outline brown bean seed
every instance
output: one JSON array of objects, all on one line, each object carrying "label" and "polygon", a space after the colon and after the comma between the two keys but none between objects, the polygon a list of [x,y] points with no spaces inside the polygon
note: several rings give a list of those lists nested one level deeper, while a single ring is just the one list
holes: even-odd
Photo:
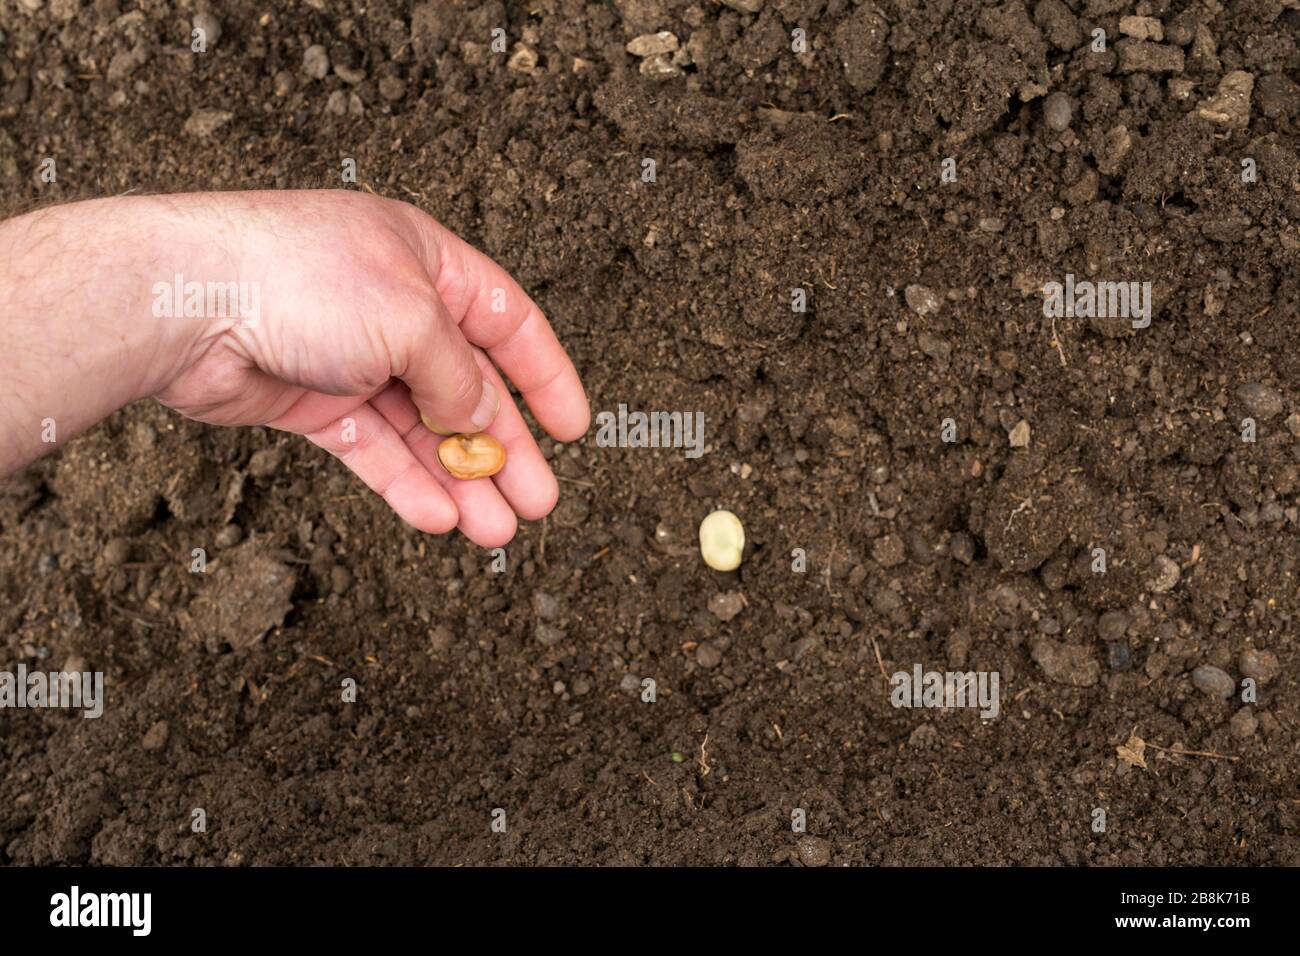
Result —
[{"label": "brown bean seed", "polygon": [[506,457],[504,448],[496,438],[486,433],[469,434],[456,434],[446,439],[438,446],[438,457],[444,468],[454,477],[465,480],[492,476],[499,472],[505,464]]}]

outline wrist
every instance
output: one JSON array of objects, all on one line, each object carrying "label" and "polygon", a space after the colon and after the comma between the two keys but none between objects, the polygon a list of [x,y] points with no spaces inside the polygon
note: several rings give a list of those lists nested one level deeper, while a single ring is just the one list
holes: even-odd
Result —
[{"label": "wrist", "polygon": [[[0,224],[0,317],[12,347],[0,356],[5,414],[0,420],[0,473],[6,473],[57,447],[124,405],[156,393],[189,365],[204,336],[221,330],[185,314],[184,302],[174,303],[175,278],[193,269],[203,273],[219,249],[172,199],[143,197],[104,199],[49,208]],[[173,290],[170,303],[161,293],[164,284]]]}]

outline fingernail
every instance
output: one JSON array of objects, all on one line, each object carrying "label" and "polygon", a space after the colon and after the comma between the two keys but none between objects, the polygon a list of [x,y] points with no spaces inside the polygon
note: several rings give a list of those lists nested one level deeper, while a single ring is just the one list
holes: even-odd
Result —
[{"label": "fingernail", "polygon": [[481,397],[477,407],[471,417],[471,421],[478,431],[488,427],[495,418],[499,410],[500,402],[497,391],[493,385],[485,379],[483,383]]},{"label": "fingernail", "polygon": [[420,416],[422,422],[426,428],[442,436],[449,436],[455,433],[452,430],[444,428],[431,420],[421,411]]}]

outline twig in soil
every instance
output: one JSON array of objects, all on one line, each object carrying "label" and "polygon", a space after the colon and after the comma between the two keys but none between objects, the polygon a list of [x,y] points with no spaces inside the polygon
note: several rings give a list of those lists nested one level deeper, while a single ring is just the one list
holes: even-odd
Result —
[{"label": "twig in soil", "polygon": [[700,746],[700,755],[697,762],[701,770],[701,776],[705,777],[709,775],[711,770],[707,760],[707,748],[708,734],[706,733]]},{"label": "twig in soil", "polygon": [[1187,750],[1179,748],[1168,748],[1148,742],[1147,741],[1146,746],[1152,749],[1168,753],[1185,756],[1195,756],[1216,759],[1222,759],[1237,763],[1241,758],[1238,756],[1221,754],[1216,752]]},{"label": "twig in soil", "polygon": [[594,483],[582,480],[556,475],[557,480],[578,485],[583,487],[592,488],[597,487]]},{"label": "twig in soil", "polygon": [[1051,328],[1052,338],[1051,343],[1056,349],[1061,362],[1062,367],[1068,367],[1068,363],[1057,332],[1056,327],[1055,317],[1052,317]]},{"label": "twig in soil", "polygon": [[887,687],[890,683],[890,679],[884,664],[876,639],[872,636],[871,640],[877,662]]},{"label": "twig in soil", "polygon": [[1023,501],[1013,510],[1009,516],[1004,529],[1009,531],[1014,521],[1014,518],[1027,509],[1032,509],[1032,498],[1028,498]]},{"label": "twig in soil", "polygon": [[159,620],[150,618],[128,609],[109,601],[107,605],[110,609],[144,626],[152,628],[164,628],[168,626],[166,621]]}]

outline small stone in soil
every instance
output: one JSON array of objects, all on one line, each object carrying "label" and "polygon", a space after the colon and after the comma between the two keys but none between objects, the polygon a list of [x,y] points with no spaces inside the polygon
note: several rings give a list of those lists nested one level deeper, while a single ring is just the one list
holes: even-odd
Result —
[{"label": "small stone in soil", "polygon": [[1251,678],[1262,684],[1268,683],[1277,677],[1280,672],[1280,664],[1275,653],[1265,650],[1252,649],[1244,650],[1239,656],[1238,667],[1241,674],[1245,677]]},{"label": "small stone in soil", "polygon": [[1165,593],[1172,590],[1179,582],[1181,575],[1181,570],[1178,564],[1166,556],[1162,555],[1155,559],[1152,576],[1147,585],[1156,593]]},{"label": "small stone in soil", "polygon": [[330,64],[328,54],[324,46],[317,44],[308,47],[304,53],[303,60],[303,70],[310,78],[320,80],[329,74]]},{"label": "small stone in soil", "polygon": [[222,26],[220,20],[211,13],[203,12],[195,15],[192,19],[192,27],[197,30],[203,30],[206,48],[210,51],[218,42],[222,35]]},{"label": "small stone in soil", "polygon": [[454,637],[450,629],[445,626],[439,625],[433,629],[430,635],[430,642],[431,648],[435,654],[442,654],[448,651],[454,642]]},{"label": "small stone in soil", "polygon": [[906,548],[902,539],[895,535],[886,535],[873,541],[871,548],[873,558],[882,566],[887,568],[899,565],[906,559]]},{"label": "small stone in soil", "polygon": [[1069,95],[1058,91],[1048,96],[1045,100],[1043,106],[1043,112],[1044,120],[1049,128],[1057,132],[1062,132],[1069,128],[1072,120],[1074,105]]},{"label": "small stone in soil", "polygon": [[555,646],[565,639],[566,632],[558,628],[540,621],[534,628],[534,634],[539,643],[547,647]]},{"label": "small stone in soil", "polygon": [[743,610],[745,603],[743,595],[736,590],[724,593],[716,593],[708,600],[708,610],[716,617],[724,622],[729,621],[735,617]]},{"label": "small stone in soil", "polygon": [[1113,610],[1103,613],[1098,620],[1098,633],[1102,640],[1109,642],[1119,641],[1125,636],[1132,619],[1127,613],[1121,610]]},{"label": "small stone in soil", "polygon": [[541,591],[535,591],[532,597],[533,612],[543,621],[552,621],[559,615],[561,610],[559,601],[548,593]]},{"label": "small stone in soil", "polygon": [[161,750],[165,745],[169,736],[169,724],[165,721],[158,721],[152,725],[143,737],[142,746],[145,751],[154,752]]},{"label": "small stone in soil", "polygon": [[1250,416],[1260,420],[1267,420],[1281,413],[1284,407],[1282,395],[1276,390],[1259,382],[1251,382],[1242,385],[1235,391],[1235,396]]},{"label": "small stone in soil", "polygon": [[1200,690],[1209,695],[1225,699],[1231,697],[1236,686],[1231,676],[1221,669],[1212,665],[1202,665],[1194,669],[1192,676],[1193,684]]},{"label": "small stone in soil", "polygon": [[822,838],[805,834],[797,842],[799,859],[807,867],[820,867],[825,866],[830,862],[832,853],[830,843]]},{"label": "small stone in soil", "polygon": [[905,287],[905,299],[908,307],[919,315],[924,316],[937,312],[941,306],[941,298],[929,288],[916,284]]},{"label": "small stone in soil", "polygon": [[699,645],[696,651],[696,660],[699,665],[706,669],[711,669],[719,665],[722,659],[722,653],[714,644],[707,642]]},{"label": "small stone in soil", "polygon": [[1258,719],[1254,716],[1252,707],[1246,706],[1237,711],[1229,721],[1229,730],[1233,737],[1240,740],[1248,739],[1254,735],[1258,727]]}]

